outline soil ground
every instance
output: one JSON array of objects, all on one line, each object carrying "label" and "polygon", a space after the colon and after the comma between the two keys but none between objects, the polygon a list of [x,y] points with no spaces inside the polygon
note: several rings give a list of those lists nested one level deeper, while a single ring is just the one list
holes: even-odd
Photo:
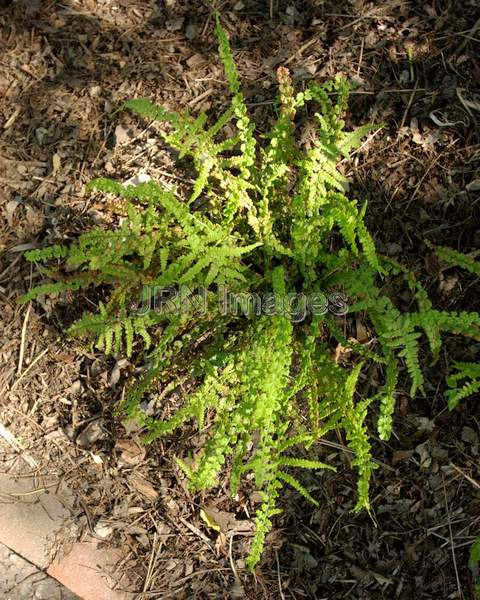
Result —
[{"label": "soil ground", "polygon": [[[121,568],[128,573],[138,598],[358,599],[473,599],[473,574],[468,567],[468,549],[480,531],[478,396],[467,401],[451,415],[447,410],[442,381],[453,358],[478,358],[479,344],[450,341],[439,363],[427,372],[426,397],[409,398],[407,392],[399,398],[393,441],[375,444],[379,465],[372,486],[373,515],[353,514],[355,478],[341,440],[325,441],[325,455],[340,469],[307,482],[318,489],[321,508],[308,507],[294,491],[283,493],[283,511],[269,537],[264,560],[254,576],[243,569],[249,536],[235,535],[231,544],[199,518],[199,509],[209,506],[240,519],[248,518],[248,498],[233,502],[221,488],[211,495],[191,496],[171,459],[182,435],[144,448],[136,431],[125,427],[113,413],[133,365],[108,359],[69,340],[63,330],[93,299],[83,296],[64,303],[49,299],[20,308],[16,299],[42,276],[21,258],[24,249],[71,239],[95,223],[110,219],[105,199],[85,193],[85,183],[103,174],[124,180],[144,173],[169,183],[178,176],[173,160],[157,143],[154,131],[127,114],[108,116],[125,99],[144,95],[171,108],[216,109],[226,100],[226,87],[216,51],[210,6],[200,1],[95,0],[2,0],[0,11],[0,296],[2,307],[0,350],[0,420],[44,470],[65,479],[79,496],[78,532],[91,527],[127,553]],[[381,250],[405,262],[421,277],[439,308],[478,310],[479,282],[452,269],[446,271],[432,256],[426,241],[470,252],[480,249],[480,62],[480,11],[476,0],[388,1],[244,0],[218,3],[230,37],[250,108],[260,132],[274,113],[275,67],[287,64],[297,85],[346,73],[355,83],[347,124],[385,123],[343,167],[351,182],[351,193],[369,202],[368,224]],[[1,467],[7,469],[13,457],[4,456]]]}]

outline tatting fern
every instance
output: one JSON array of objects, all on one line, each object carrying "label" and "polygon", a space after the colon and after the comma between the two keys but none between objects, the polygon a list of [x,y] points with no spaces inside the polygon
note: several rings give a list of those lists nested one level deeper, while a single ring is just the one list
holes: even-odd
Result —
[{"label": "tatting fern", "polygon": [[[142,98],[127,101],[123,106],[146,119],[163,123],[162,134],[167,144],[192,161],[198,175],[187,198],[152,181],[133,186],[101,178],[90,183],[90,189],[122,198],[124,216],[116,228],[95,227],[69,246],[54,246],[25,253],[29,261],[50,263],[45,282],[23,295],[23,302],[48,294],[101,286],[105,296],[96,313],[87,313],[69,327],[72,336],[90,335],[105,353],[130,355],[145,370],[137,381],[132,381],[121,408],[126,417],[135,418],[144,429],[147,443],[171,433],[192,421],[208,438],[196,459],[177,457],[194,490],[211,489],[226,472],[234,495],[250,472],[263,501],[256,514],[256,531],[247,563],[251,569],[258,563],[273,517],[279,513],[279,496],[286,483],[316,505],[318,499],[295,472],[334,468],[315,459],[318,441],[335,429],[353,452],[358,479],[355,510],[369,509],[369,483],[375,467],[367,421],[372,410],[377,416],[378,435],[385,440],[391,435],[400,367],[405,366],[410,377],[412,395],[422,391],[424,381],[420,351],[425,335],[434,359],[439,355],[442,331],[479,338],[480,320],[478,313],[450,313],[434,310],[422,285],[401,265],[379,255],[364,222],[366,207],[345,195],[345,181],[336,164],[374,128],[369,125],[347,133],[342,116],[348,102],[348,82],[340,77],[322,84],[312,82],[296,94],[287,68],[278,68],[279,100],[276,122],[260,144],[250,119],[227,37],[217,18],[216,35],[232,99],[230,107],[214,122],[205,113],[171,112]],[[451,379],[450,406],[479,386],[478,366],[458,367]],[[324,297],[330,291],[348,297],[348,316],[336,317],[334,309],[302,311],[306,300]],[[296,120],[308,102],[317,126],[313,147],[304,150],[296,140]],[[392,278],[401,279],[414,295],[417,304],[411,312],[402,312],[388,295],[386,283]],[[342,322],[357,313],[371,330],[371,343],[365,345],[344,336]],[[364,377],[373,362],[383,374],[383,385],[371,395],[364,395]],[[140,406],[145,393],[159,391],[156,409],[164,418],[147,415]],[[183,406],[173,411],[167,400],[172,389],[184,389]],[[237,310],[227,310],[218,299],[225,289],[236,295]],[[351,350],[348,360],[336,360],[336,346]],[[162,299],[151,311],[149,290]],[[248,305],[251,298],[262,298],[260,309]],[[229,137],[225,126],[234,123],[237,132]],[[467,391],[462,381],[475,376]]]}]

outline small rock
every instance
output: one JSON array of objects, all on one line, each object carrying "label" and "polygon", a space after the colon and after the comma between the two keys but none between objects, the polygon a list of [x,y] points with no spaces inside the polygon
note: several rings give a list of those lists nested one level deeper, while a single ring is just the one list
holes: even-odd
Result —
[{"label": "small rock", "polygon": [[432,462],[432,458],[426,443],[423,443],[416,447],[416,451],[420,458],[420,469],[427,469],[431,466]]},{"label": "small rock", "polygon": [[89,96],[93,98],[99,96],[101,92],[101,87],[98,85],[94,85],[89,87]]},{"label": "small rock", "polygon": [[25,565],[25,560],[20,556],[14,553],[9,554],[9,559],[12,564],[19,569],[24,567]]},{"label": "small rock", "polygon": [[140,170],[138,173],[123,182],[124,185],[137,185],[151,181],[151,177],[147,174]]},{"label": "small rock", "polygon": [[121,125],[117,125],[115,129],[115,136],[116,144],[119,145],[124,145],[130,142],[131,138],[128,132]]},{"label": "small rock", "polygon": [[397,255],[402,251],[402,247],[400,244],[396,243],[392,242],[394,243],[387,243],[386,246],[386,251],[388,255],[389,256],[393,256]]},{"label": "small rock", "polygon": [[40,127],[35,130],[35,136],[39,145],[42,145],[46,134],[48,133],[48,129],[41,127]]},{"label": "small rock", "polygon": [[61,600],[61,591],[58,585],[52,578],[47,578],[37,584],[34,593],[34,598],[40,600]]},{"label": "small rock", "polygon": [[75,395],[79,395],[83,391],[83,387],[80,380],[76,380],[76,381],[72,383],[70,387],[67,390],[67,394]]},{"label": "small rock", "polygon": [[184,17],[178,17],[180,18],[170,20],[166,22],[166,26],[167,30],[172,31],[177,31],[182,29],[184,21]]},{"label": "small rock", "polygon": [[435,428],[436,426],[434,422],[426,417],[417,417],[413,420],[415,420],[417,424],[418,431],[423,432],[423,431],[428,432],[432,432]]},{"label": "small rock", "polygon": [[480,179],[477,179],[470,182],[470,183],[466,185],[466,190],[470,192],[473,192],[480,191]]},{"label": "small rock", "polygon": [[76,440],[77,444],[82,447],[88,447],[92,445],[97,441],[105,436],[105,432],[103,428],[103,419],[98,419],[88,424],[86,428],[79,434]]},{"label": "small rock", "polygon": [[196,37],[197,33],[197,29],[195,25],[193,23],[189,23],[186,28],[185,31],[185,35],[188,40],[192,40]]},{"label": "small rock", "polygon": [[94,529],[95,534],[103,539],[107,539],[113,532],[113,528],[105,521],[101,519],[100,519],[95,526]]},{"label": "small rock", "polygon": [[462,429],[462,433],[461,436],[463,441],[469,443],[473,445],[477,444],[479,441],[479,437],[475,430],[470,427],[466,426]]},{"label": "small rock", "polygon": [[120,379],[121,371],[119,367],[117,362],[114,366],[111,373],[109,383],[110,387],[112,387],[116,386],[116,385]]}]

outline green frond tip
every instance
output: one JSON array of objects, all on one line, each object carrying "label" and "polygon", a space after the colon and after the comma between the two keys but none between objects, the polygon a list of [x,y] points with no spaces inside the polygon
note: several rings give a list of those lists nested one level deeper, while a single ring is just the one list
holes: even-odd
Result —
[{"label": "green frond tip", "polygon": [[175,457],[175,461],[180,468],[190,480],[193,476],[193,471],[191,467],[187,465],[187,463],[178,457]]},{"label": "green frond tip", "polygon": [[318,501],[314,499],[305,487],[295,478],[289,474],[282,471],[277,472],[277,477],[285,482],[291,486],[312,504],[318,507],[319,505]]},{"label": "green frond tip", "polygon": [[232,97],[231,103],[233,113],[236,118],[236,125],[238,132],[238,136],[239,146],[241,154],[235,157],[234,162],[240,169],[242,177],[245,181],[251,178],[251,169],[255,161],[256,147],[256,140],[253,134],[254,130],[254,125],[248,116],[248,112],[243,93],[242,93],[235,63],[228,38],[221,25],[219,15],[217,12],[215,32],[218,40],[218,49],[219,53]]},{"label": "green frond tip", "polygon": [[240,90],[240,84],[228,37],[221,25],[219,12],[215,14],[216,23],[215,28],[215,32],[218,42],[218,49],[220,57],[224,66],[226,76],[230,90],[233,95],[238,94]]},{"label": "green frond tip", "polygon": [[275,504],[279,494],[279,489],[282,484],[277,479],[273,479],[265,491],[261,493],[263,501],[256,514],[255,523],[256,527],[254,537],[251,544],[249,555],[246,560],[247,567],[252,571],[259,561],[264,548],[266,536],[272,526],[272,518],[282,512]]},{"label": "green frond tip", "polygon": [[428,244],[435,252],[439,258],[449,266],[457,266],[475,275],[480,276],[480,261],[475,259],[479,252],[474,253],[474,255],[468,255],[447,247],[435,246],[432,244]]},{"label": "green frond tip", "polygon": [[398,377],[398,369],[397,362],[391,353],[386,367],[386,380],[384,388],[380,395],[380,401],[379,414],[377,424],[377,429],[381,440],[388,441],[391,437],[393,422],[393,415],[395,407],[395,393]]},{"label": "green frond tip", "polygon": [[455,409],[461,401],[480,392],[480,363],[458,362],[454,364],[455,373],[451,374],[447,379],[447,384],[449,388],[446,392],[449,410]]},{"label": "green frond tip", "polygon": [[167,111],[164,107],[155,104],[146,98],[130,99],[123,103],[119,110],[123,110],[128,109],[142,117],[162,122],[169,122],[174,123],[178,121],[178,117],[177,113]]},{"label": "green frond tip", "polygon": [[375,125],[371,124],[366,124],[350,132],[345,132],[338,143],[338,149],[345,158],[348,158],[351,150],[358,148],[361,144],[364,137],[373,132],[379,131],[383,126],[383,124],[379,124]]},{"label": "green frond tip", "polygon": [[50,283],[39,285],[33,288],[28,292],[20,297],[18,301],[21,305],[37,298],[42,295],[52,295],[68,291],[76,291],[81,288],[85,288],[99,282],[92,278],[81,278],[70,281],[65,281]]},{"label": "green frond tip", "polygon": [[469,566],[473,567],[477,564],[475,563],[480,563],[480,537],[478,537],[475,541],[473,545],[470,550],[470,555]]},{"label": "green frond tip", "polygon": [[299,468],[317,470],[321,470],[325,469],[327,470],[336,471],[335,467],[327,464],[320,461],[307,459],[293,458],[287,457],[283,457],[278,460],[278,466],[286,466],[295,468]]},{"label": "green frond tip", "polygon": [[[480,535],[474,542],[470,550],[469,559],[469,566],[472,570],[477,569],[480,564]],[[480,577],[478,577],[474,585],[475,593],[480,595]]]},{"label": "green frond tip", "polygon": [[69,251],[67,246],[59,245],[53,245],[48,247],[39,249],[30,250],[25,252],[24,255],[25,259],[31,262],[40,262],[56,259],[65,259],[68,255]]}]

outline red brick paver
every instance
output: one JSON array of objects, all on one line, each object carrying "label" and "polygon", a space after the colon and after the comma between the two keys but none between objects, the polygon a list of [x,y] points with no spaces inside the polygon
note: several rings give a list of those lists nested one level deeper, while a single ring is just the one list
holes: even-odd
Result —
[{"label": "red brick paver", "polygon": [[117,551],[109,548],[103,549],[98,547],[99,542],[95,539],[91,539],[85,542],[77,542],[68,554],[52,563],[47,570],[48,574],[86,600],[133,600],[133,595],[114,588],[120,588],[123,583],[119,574],[115,575],[115,566],[123,556]]},{"label": "red brick paver", "polygon": [[99,541],[91,537],[84,541],[76,542],[65,552],[53,559],[59,543],[64,537],[64,532],[72,522],[72,514],[69,508],[74,502],[74,497],[69,489],[51,479],[0,473],[0,542],[47,573],[84,600],[133,600],[134,595],[120,590],[127,585],[121,574],[115,572],[115,567],[122,558],[122,553],[103,542],[101,548]]}]

